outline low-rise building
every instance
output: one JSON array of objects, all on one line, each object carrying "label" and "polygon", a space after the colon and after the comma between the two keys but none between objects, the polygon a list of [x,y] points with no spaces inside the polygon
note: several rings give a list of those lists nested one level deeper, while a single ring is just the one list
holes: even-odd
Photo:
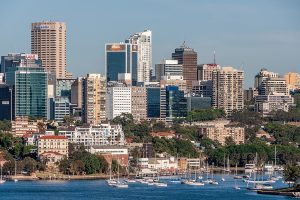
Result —
[{"label": "low-rise building", "polygon": [[37,126],[38,122],[36,121],[32,121],[26,116],[18,116],[20,117],[16,117],[14,121],[11,122],[12,126],[12,133],[14,136],[21,137],[26,134],[32,133],[36,133],[39,132],[38,125]]},{"label": "low-rise building", "polygon": [[171,158],[149,158],[148,164],[148,168],[151,169],[153,169],[162,172],[175,172],[177,170],[178,166],[177,162],[174,157],[169,157]]},{"label": "low-rise building", "polygon": [[168,132],[152,132],[150,133],[152,137],[156,137],[163,138],[171,139],[176,137],[175,131],[172,130]]},{"label": "low-rise building", "polygon": [[103,156],[110,165],[112,162],[112,160],[115,160],[122,166],[128,167],[128,149],[123,146],[124,147],[120,146],[99,146],[93,145],[95,146],[91,146],[89,150],[90,152],[90,153]]},{"label": "low-rise building", "polygon": [[212,121],[200,123],[197,124],[199,128],[199,134],[204,136],[210,139],[218,142],[223,145],[225,145],[226,138],[227,138],[231,137],[236,144],[243,144],[245,139],[245,133],[244,127],[237,126],[233,124],[230,124],[230,121],[226,120],[215,120],[217,121]]},{"label": "low-rise building", "polygon": [[112,125],[108,123],[109,124],[91,125],[84,126],[78,127],[69,127],[59,130],[59,135],[67,137],[69,142],[77,144],[82,144],[87,147],[97,145],[101,146],[108,145],[124,145],[124,133],[121,125]]},{"label": "low-rise building", "polygon": [[48,135],[43,135],[45,136],[41,136],[38,140],[38,156],[41,158],[47,158],[49,162],[50,163],[54,163],[61,159],[65,156],[68,157],[68,140],[66,137],[62,136]]},{"label": "low-rise building", "polygon": [[288,95],[281,93],[271,93],[273,94],[265,95],[257,95],[255,98],[255,111],[258,112],[262,113],[264,117],[269,115],[272,111],[276,111],[281,110],[287,112],[288,112],[290,108],[294,105],[294,98],[290,96],[292,95]]}]

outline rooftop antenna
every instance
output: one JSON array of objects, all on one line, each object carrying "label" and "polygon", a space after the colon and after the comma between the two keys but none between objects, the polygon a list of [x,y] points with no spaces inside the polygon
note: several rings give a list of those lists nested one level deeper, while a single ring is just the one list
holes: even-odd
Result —
[{"label": "rooftop antenna", "polygon": [[216,65],[216,60],[215,53],[216,55],[215,49],[214,49],[213,53],[214,65]]}]

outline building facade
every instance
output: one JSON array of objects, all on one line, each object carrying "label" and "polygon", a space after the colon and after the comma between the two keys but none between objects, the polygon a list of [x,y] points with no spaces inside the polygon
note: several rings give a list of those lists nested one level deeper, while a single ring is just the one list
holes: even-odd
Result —
[{"label": "building facade", "polygon": [[63,22],[49,22],[40,22],[32,23],[31,28],[31,52],[34,54],[38,54],[42,61],[43,65],[47,72],[56,76],[56,78],[66,78],[66,24]]},{"label": "building facade", "polygon": [[132,86],[131,89],[131,113],[133,117],[134,120],[137,121],[146,120],[147,118],[147,101],[146,88],[144,87]]},{"label": "building facade", "polygon": [[68,157],[68,140],[66,137],[62,136],[48,135],[44,135],[46,136],[41,136],[38,140],[38,155],[40,156],[46,153],[52,152],[53,153],[57,153],[62,155]]},{"label": "building facade", "polygon": [[217,71],[213,71],[212,78],[213,91],[212,96],[212,106],[215,108],[222,109],[224,110],[226,114],[230,116],[233,110],[242,110],[244,107],[244,71],[235,69],[231,67],[223,67],[222,69]]},{"label": "building facade", "polygon": [[126,41],[126,43],[129,43],[133,45],[137,45],[138,49],[138,53],[137,72],[137,82],[149,82],[151,77],[152,61],[152,31],[150,30],[144,30],[146,31],[136,33],[130,36]]},{"label": "building facade", "polygon": [[199,129],[199,134],[208,138],[214,141],[218,141],[221,145],[225,145],[226,143],[226,138],[227,138],[231,137],[236,144],[243,144],[245,139],[245,132],[244,127],[240,127],[235,125],[231,125],[229,121],[226,120],[222,121],[217,121],[205,122],[197,124],[197,125]]},{"label": "building facade", "polygon": [[12,133],[14,136],[21,137],[26,134],[37,133],[39,132],[38,125],[37,126],[38,122],[37,121],[29,120],[30,119],[26,116],[19,116],[21,117],[16,117],[14,121],[11,122],[12,126]]},{"label": "building facade", "polygon": [[117,116],[119,116],[123,113],[128,113],[130,114],[132,110],[131,88],[132,87],[123,86],[122,84],[121,86],[117,86],[109,87],[107,89],[107,113],[107,117],[109,120],[113,119]]},{"label": "building facade", "polygon": [[127,43],[110,43],[105,45],[105,65],[107,82],[112,81],[118,81],[118,75],[126,73],[131,74],[131,77],[132,83],[134,86],[137,82],[137,78],[138,56],[138,45],[134,45]]},{"label": "building facade", "polygon": [[0,120],[11,120],[11,122],[14,118],[13,113],[13,98],[12,89],[10,89],[8,85],[0,83]]},{"label": "building facade", "polygon": [[101,124],[99,125],[93,125],[78,127],[71,127],[64,129],[60,129],[59,131],[59,135],[64,136],[69,139],[67,140],[70,142],[76,144],[84,144],[84,146],[89,147],[95,145],[99,146],[108,145],[124,145],[125,138],[124,137],[124,133],[121,125]]},{"label": "building facade", "polygon": [[294,107],[294,98],[290,96],[292,95],[287,95],[283,93],[271,93],[273,94],[265,95],[257,95],[255,98],[255,111],[258,112],[262,113],[264,117],[270,115],[272,111],[276,111],[281,110],[287,112],[288,112],[293,105]]},{"label": "building facade", "polygon": [[155,73],[156,81],[160,81],[162,76],[183,76],[182,67],[183,69],[182,64],[178,64],[178,60],[165,60],[160,64],[156,64],[155,67]]},{"label": "building facade", "polygon": [[284,77],[288,86],[289,90],[299,90],[300,88],[300,74],[298,73],[293,72],[290,72],[286,73]]},{"label": "building facade", "polygon": [[177,60],[178,60],[178,64],[180,64],[182,65],[183,79],[187,81],[187,85],[188,89],[191,89],[192,87],[192,81],[198,80],[197,79],[197,52],[196,52],[192,49],[188,47],[183,44],[180,48],[176,48],[174,53],[172,53],[172,59]]},{"label": "building facade", "polygon": [[83,83],[83,107],[82,112],[83,122],[91,124],[96,125],[101,123],[102,122],[106,121],[106,81],[105,77],[100,74],[89,74],[84,78]]},{"label": "building facade", "polygon": [[212,73],[213,71],[220,70],[221,68],[221,66],[217,64],[200,64],[202,65],[197,65],[197,80],[202,81],[212,80]]}]

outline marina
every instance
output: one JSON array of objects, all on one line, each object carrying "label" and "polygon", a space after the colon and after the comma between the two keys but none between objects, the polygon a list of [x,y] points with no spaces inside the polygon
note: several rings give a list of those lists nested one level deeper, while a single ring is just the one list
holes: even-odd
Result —
[{"label": "marina", "polygon": [[[161,187],[152,180],[148,179],[140,179],[137,181],[127,181],[128,187],[110,187],[105,180],[75,180],[71,181],[65,180],[18,181],[19,182],[8,181],[0,186],[0,191],[1,199],[5,200],[12,199],[20,199],[21,196],[23,200],[36,199],[102,199],[209,199],[223,199],[230,200],[246,198],[247,199],[258,199],[262,200],[273,199],[289,199],[290,197],[277,196],[260,194],[254,191],[247,190],[247,184],[241,180],[234,179],[234,175],[224,175],[226,181],[220,181],[222,177],[222,174],[215,174],[214,179],[220,183],[218,185],[208,184],[204,184],[200,187],[196,184],[181,184],[178,182],[174,181],[174,177],[160,177],[160,183],[164,183],[167,184]],[[274,188],[287,187],[281,179],[272,184]],[[124,179],[119,180],[124,181]],[[154,184],[149,184],[151,182]]]}]

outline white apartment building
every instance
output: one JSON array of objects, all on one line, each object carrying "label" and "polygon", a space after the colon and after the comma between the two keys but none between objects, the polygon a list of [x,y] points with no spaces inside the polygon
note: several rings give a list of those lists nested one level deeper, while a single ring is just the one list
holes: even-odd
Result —
[{"label": "white apartment building", "polygon": [[136,33],[130,36],[126,41],[126,43],[134,44],[138,45],[138,56],[137,75],[137,82],[148,82],[150,81],[152,64],[152,31],[150,30],[144,30],[146,31]]},{"label": "white apartment building", "polygon": [[131,103],[132,99],[131,98],[131,87],[119,86],[115,86],[117,87],[108,87],[107,90],[107,95],[106,93],[107,98],[106,102],[107,106],[106,105],[107,111],[107,118],[110,120],[122,114],[123,113],[131,113],[132,104]]},{"label": "white apartment building", "polygon": [[255,98],[255,111],[263,114],[263,116],[267,116],[271,113],[269,112],[281,110],[287,112],[288,112],[290,108],[294,105],[294,98],[290,96],[292,95],[287,95],[283,93],[271,93],[273,94],[265,95],[257,95]]},{"label": "white apartment building", "polygon": [[109,124],[92,125],[88,126],[76,127],[71,127],[64,129],[59,130],[59,135],[67,137],[69,142],[77,144],[83,144],[86,146],[91,146],[96,145],[100,146],[105,145],[124,145],[124,133],[121,125],[112,125],[108,123]]}]

